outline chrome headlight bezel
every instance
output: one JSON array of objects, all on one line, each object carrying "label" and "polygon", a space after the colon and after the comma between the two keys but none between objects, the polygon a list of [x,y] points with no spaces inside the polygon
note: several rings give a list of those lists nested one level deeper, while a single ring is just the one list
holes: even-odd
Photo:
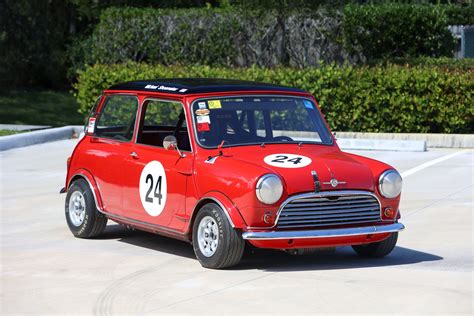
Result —
[{"label": "chrome headlight bezel", "polygon": [[390,199],[398,197],[401,193],[402,188],[403,184],[403,180],[400,174],[394,169],[390,169],[382,173],[379,178],[378,184],[379,191],[382,196]]},{"label": "chrome headlight bezel", "polygon": [[274,174],[266,174],[261,176],[257,182],[256,187],[256,196],[259,201],[265,204],[271,205],[276,203],[282,197],[283,193],[283,185],[282,181],[278,175]]}]

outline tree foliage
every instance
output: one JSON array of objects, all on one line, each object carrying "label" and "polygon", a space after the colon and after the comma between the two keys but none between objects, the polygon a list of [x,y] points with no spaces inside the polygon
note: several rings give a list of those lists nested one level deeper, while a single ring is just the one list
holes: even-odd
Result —
[{"label": "tree foliage", "polygon": [[[130,60],[169,64],[179,63],[184,64],[284,66],[299,67],[316,66],[321,62],[373,62],[383,59],[449,55],[452,48],[452,42],[445,30],[447,24],[474,24],[474,7],[471,0],[425,0],[403,1],[367,0],[271,0],[36,0],[2,0],[0,4],[0,86],[34,86],[61,87],[74,80],[77,70],[98,62],[125,62]],[[346,16],[340,12],[346,4]],[[138,24],[133,26],[128,18]],[[162,27],[153,26],[153,21]]]},{"label": "tree foliage", "polygon": [[446,12],[443,6],[388,3],[381,5],[367,5],[361,6],[349,5],[344,8],[344,38],[347,49],[352,50],[361,49],[368,60],[383,59],[389,59],[397,57],[412,57],[427,56],[431,57],[452,56],[455,44],[454,38],[447,27],[448,23]]}]

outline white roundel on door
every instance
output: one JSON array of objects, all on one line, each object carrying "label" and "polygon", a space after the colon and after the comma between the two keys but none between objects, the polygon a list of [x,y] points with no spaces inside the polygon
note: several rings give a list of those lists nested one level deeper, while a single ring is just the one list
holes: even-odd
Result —
[{"label": "white roundel on door", "polygon": [[312,161],[310,158],[305,156],[292,154],[282,153],[278,153],[280,154],[275,154],[269,155],[264,158],[264,162],[269,165],[282,168],[300,168],[308,166]]},{"label": "white roundel on door", "polygon": [[152,216],[159,216],[165,207],[167,196],[167,183],[166,174],[163,165],[157,161],[151,161],[142,170],[139,182],[139,191],[142,204],[147,213]]}]

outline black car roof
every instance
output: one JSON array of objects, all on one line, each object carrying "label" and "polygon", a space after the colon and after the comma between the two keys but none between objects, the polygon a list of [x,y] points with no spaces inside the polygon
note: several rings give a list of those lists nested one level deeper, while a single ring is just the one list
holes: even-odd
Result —
[{"label": "black car roof", "polygon": [[108,90],[125,90],[142,91],[161,92],[182,95],[206,93],[219,92],[248,91],[257,91],[262,90],[273,91],[296,92],[305,92],[305,91],[295,88],[259,82],[223,79],[195,78],[177,78],[173,79],[162,79],[152,80],[134,81],[117,84],[109,88]]}]

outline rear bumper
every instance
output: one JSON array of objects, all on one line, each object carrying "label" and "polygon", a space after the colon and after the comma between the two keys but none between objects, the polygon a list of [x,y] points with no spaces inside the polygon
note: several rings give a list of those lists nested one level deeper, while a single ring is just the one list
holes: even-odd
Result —
[{"label": "rear bumper", "polygon": [[393,223],[393,224],[373,226],[348,228],[326,229],[311,230],[291,231],[247,231],[242,234],[243,239],[248,240],[270,240],[293,239],[315,239],[322,238],[345,237],[349,237],[365,235],[369,235],[389,233],[401,231],[405,229],[404,225],[400,223]]}]

